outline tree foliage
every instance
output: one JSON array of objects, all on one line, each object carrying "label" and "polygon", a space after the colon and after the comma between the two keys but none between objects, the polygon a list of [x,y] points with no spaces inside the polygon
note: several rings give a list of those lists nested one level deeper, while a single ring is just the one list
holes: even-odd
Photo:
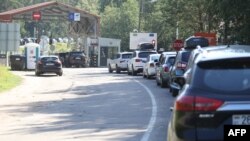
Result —
[{"label": "tree foliage", "polygon": [[[240,0],[188,0],[143,0],[58,0],[58,1],[90,12],[101,16],[101,37],[122,39],[121,45],[122,50],[129,50],[129,33],[136,29],[142,32],[155,32],[158,36],[158,40],[157,42],[159,47],[167,49],[171,49],[171,44],[176,38],[183,39],[193,35],[196,32],[213,32],[217,33],[219,41],[226,43],[230,41],[237,41],[243,43],[250,44],[250,0],[238,1]],[[0,6],[0,12],[46,1],[49,0],[2,0],[2,4]],[[67,27],[65,23],[55,22],[49,24],[45,22],[37,25],[46,31],[49,30],[59,36],[65,35]],[[32,27],[36,23],[25,22],[23,21],[21,25],[22,29],[21,30],[22,36],[32,36]]]}]

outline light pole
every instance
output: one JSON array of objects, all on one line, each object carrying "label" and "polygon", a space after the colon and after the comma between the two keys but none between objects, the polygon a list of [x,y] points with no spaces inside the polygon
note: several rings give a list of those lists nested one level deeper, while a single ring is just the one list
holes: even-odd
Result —
[{"label": "light pole", "polygon": [[143,0],[140,0],[139,3],[139,19],[138,24],[139,22],[138,27],[138,32],[140,32],[141,22],[141,15],[143,11]]}]

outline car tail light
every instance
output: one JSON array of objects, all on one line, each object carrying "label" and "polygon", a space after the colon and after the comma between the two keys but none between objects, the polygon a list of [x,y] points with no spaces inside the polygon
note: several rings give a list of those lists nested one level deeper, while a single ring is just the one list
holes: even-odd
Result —
[{"label": "car tail light", "polygon": [[135,62],[140,62],[142,60],[140,59],[135,59]]},{"label": "car tail light", "polygon": [[214,111],[220,107],[223,103],[223,101],[215,99],[214,99],[203,97],[195,96],[197,97],[191,96],[181,96],[179,97],[178,97],[175,103],[175,107],[177,111]]},{"label": "car tail light", "polygon": [[187,64],[183,62],[178,62],[177,64],[177,68],[184,69],[186,68]]},{"label": "car tail light", "polygon": [[61,61],[59,60],[57,60],[56,63],[61,65]]},{"label": "car tail light", "polygon": [[164,66],[164,72],[169,72],[169,67],[168,66]]},{"label": "car tail light", "polygon": [[150,67],[154,67],[154,63],[150,63]]}]

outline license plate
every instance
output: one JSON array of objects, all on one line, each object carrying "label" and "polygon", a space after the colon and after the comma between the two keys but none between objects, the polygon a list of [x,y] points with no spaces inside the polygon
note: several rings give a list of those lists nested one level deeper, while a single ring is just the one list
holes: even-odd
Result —
[{"label": "license plate", "polygon": [[250,115],[233,115],[232,120],[233,123],[231,124],[236,125],[250,125]]},{"label": "license plate", "polygon": [[46,63],[47,66],[51,66],[55,64],[54,63]]},{"label": "license plate", "polygon": [[77,60],[78,60],[82,59],[79,57],[74,58]]},{"label": "license plate", "polygon": [[20,60],[20,58],[16,58],[15,60]]}]

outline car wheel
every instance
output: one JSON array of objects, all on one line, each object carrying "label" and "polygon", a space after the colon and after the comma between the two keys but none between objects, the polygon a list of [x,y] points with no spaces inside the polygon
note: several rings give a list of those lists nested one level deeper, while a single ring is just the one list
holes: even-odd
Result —
[{"label": "car wheel", "polygon": [[146,78],[146,76],[143,70],[143,78]]},{"label": "car wheel", "polygon": [[157,78],[156,77],[156,83],[158,87],[160,84]]},{"label": "car wheel", "polygon": [[131,75],[131,73],[128,66],[127,67],[127,74],[130,75]]},{"label": "car wheel", "polygon": [[162,78],[161,77],[160,75],[160,84],[161,88],[165,88],[166,86]]},{"label": "car wheel", "polygon": [[172,96],[175,97],[177,96],[179,91],[174,89],[172,89]]},{"label": "car wheel", "polygon": [[116,64],[116,73],[120,73],[121,70],[120,69]]},{"label": "car wheel", "polygon": [[108,70],[109,70],[109,74],[110,73],[114,72],[113,71],[111,68],[110,64]]},{"label": "car wheel", "polygon": [[35,73],[36,76],[40,76],[40,73],[36,72]]},{"label": "car wheel", "polygon": [[62,74],[64,73],[61,72],[57,73],[57,75],[62,76]]},{"label": "car wheel", "polygon": [[135,76],[137,75],[137,73],[134,69],[132,65],[132,75]]},{"label": "car wheel", "polygon": [[149,74],[148,73],[147,71],[146,75],[147,79],[150,79],[151,78]]}]

